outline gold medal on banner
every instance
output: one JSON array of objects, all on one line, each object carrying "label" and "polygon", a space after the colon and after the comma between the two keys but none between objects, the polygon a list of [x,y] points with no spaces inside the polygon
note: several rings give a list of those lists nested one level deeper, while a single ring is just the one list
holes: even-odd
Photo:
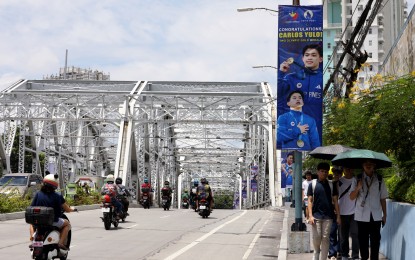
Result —
[{"label": "gold medal on banner", "polygon": [[300,140],[297,140],[297,146],[301,148],[304,147],[304,141]]},{"label": "gold medal on banner", "polygon": [[288,64],[292,64],[294,62],[294,58],[291,57],[286,60],[286,61]]}]

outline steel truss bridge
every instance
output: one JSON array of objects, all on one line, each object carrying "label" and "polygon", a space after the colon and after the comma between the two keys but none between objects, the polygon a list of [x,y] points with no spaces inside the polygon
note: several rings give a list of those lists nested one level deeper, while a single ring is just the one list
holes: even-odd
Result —
[{"label": "steel truss bridge", "polygon": [[[276,177],[275,122],[276,111],[270,85],[266,83],[236,82],[185,82],[153,81],[86,81],[64,80],[20,80],[0,93],[0,155],[4,170],[11,173],[10,158],[12,154],[13,143],[18,143],[18,172],[24,172],[25,160],[32,160],[32,172],[43,175],[46,170],[60,174],[60,186],[73,181],[77,175],[105,176],[111,173],[122,178],[125,185],[134,190],[139,198],[139,188],[144,178],[148,178],[155,190],[154,201],[158,204],[160,191],[165,180],[169,180],[175,191],[175,206],[179,205],[181,190],[191,188],[192,181],[206,176],[215,193],[232,191],[237,205],[243,208],[255,207],[259,205],[276,205],[280,199]],[[46,166],[41,169],[39,160],[44,160]],[[250,181],[255,174],[256,184]]]}]

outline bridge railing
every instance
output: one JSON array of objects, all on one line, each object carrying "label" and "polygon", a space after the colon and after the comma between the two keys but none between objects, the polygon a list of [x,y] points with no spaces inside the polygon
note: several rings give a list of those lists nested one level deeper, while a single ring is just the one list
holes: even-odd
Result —
[{"label": "bridge railing", "polygon": [[252,205],[245,207],[245,209],[264,209],[270,206],[271,206],[271,201],[270,199],[265,201],[257,203],[256,203]]}]

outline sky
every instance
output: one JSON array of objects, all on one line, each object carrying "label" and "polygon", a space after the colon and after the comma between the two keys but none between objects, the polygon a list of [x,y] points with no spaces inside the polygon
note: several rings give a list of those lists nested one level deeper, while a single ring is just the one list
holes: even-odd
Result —
[{"label": "sky", "polygon": [[[178,0],[174,1],[148,0],[70,0],[0,0],[0,91],[20,79],[42,79],[45,75],[57,74],[65,64],[65,53],[68,49],[67,65],[101,71],[111,74],[111,80],[129,80],[172,81],[269,82],[275,91],[277,78],[275,69],[269,68],[255,69],[251,66],[277,66],[277,13],[261,10],[256,10],[249,12],[237,12],[237,8],[253,7],[277,10],[279,5],[291,5],[293,0]],[[321,0],[300,0],[301,5],[312,5],[321,4]],[[415,0],[409,0],[408,5],[408,14]]]}]

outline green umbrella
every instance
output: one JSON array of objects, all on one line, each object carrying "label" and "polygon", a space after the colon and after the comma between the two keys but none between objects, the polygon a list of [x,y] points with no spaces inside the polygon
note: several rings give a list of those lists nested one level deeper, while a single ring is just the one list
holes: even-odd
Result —
[{"label": "green umbrella", "polygon": [[362,164],[365,160],[369,159],[375,163],[376,163],[376,168],[386,168],[392,166],[392,162],[385,154],[369,150],[361,149],[354,150],[350,150],[339,154],[331,160],[334,165],[342,166],[355,169],[362,168]]}]

